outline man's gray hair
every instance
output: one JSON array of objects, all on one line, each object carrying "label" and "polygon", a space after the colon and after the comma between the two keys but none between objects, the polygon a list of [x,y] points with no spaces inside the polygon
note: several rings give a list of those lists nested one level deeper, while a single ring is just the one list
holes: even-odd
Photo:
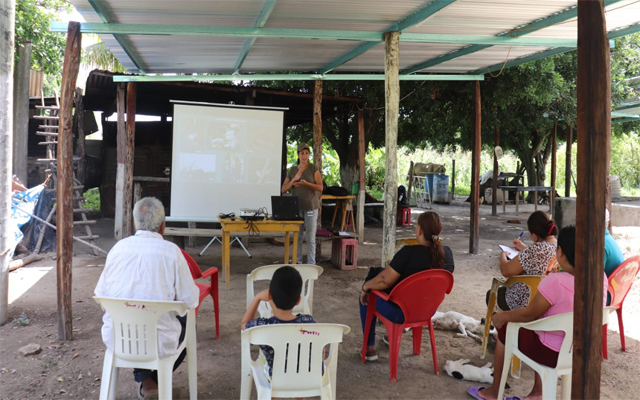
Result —
[{"label": "man's gray hair", "polygon": [[136,230],[145,230],[153,232],[158,232],[165,219],[165,212],[164,207],[158,199],[153,197],[144,197],[135,204],[133,212],[134,224]]}]

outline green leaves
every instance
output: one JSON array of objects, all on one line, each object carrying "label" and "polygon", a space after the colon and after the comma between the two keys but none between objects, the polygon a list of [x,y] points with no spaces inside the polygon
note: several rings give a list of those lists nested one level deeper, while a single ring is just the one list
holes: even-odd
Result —
[{"label": "green leaves", "polygon": [[32,68],[39,71],[43,71],[47,74],[61,74],[65,43],[65,35],[60,33],[53,33],[48,30],[49,22],[58,19],[58,13],[68,13],[71,9],[69,3],[63,0],[16,0],[16,18],[15,35],[16,47],[30,41],[33,45],[31,59]]}]

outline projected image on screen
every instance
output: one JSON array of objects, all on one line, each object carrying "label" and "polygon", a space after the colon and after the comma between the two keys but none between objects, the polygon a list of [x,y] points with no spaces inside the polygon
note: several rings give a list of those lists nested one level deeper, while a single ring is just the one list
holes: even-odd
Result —
[{"label": "projected image on screen", "polygon": [[267,109],[219,107],[204,105],[174,104],[173,149],[170,219],[195,220],[213,220],[220,213],[238,212],[242,208],[257,208],[266,207],[270,213],[271,196],[280,194],[280,177],[283,137],[283,111]]}]

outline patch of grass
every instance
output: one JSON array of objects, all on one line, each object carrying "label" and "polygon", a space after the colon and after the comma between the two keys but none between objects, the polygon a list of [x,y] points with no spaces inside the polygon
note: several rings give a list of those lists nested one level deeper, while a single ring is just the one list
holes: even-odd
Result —
[{"label": "patch of grass", "polygon": [[96,210],[96,211],[100,210],[100,194],[98,188],[93,188],[88,190],[83,194],[84,200],[83,204],[83,208],[88,209]]},{"label": "patch of grass", "polygon": [[13,320],[13,323],[19,326],[26,326],[30,324],[30,320],[27,316],[25,312],[22,312],[19,316]]}]

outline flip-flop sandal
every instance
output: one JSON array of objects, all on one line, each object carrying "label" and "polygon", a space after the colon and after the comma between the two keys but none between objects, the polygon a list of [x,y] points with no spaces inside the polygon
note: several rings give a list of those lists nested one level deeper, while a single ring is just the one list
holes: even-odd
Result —
[{"label": "flip-flop sandal", "polygon": [[486,389],[486,387],[482,386],[473,386],[475,387],[470,387],[467,392],[467,394],[477,400],[486,400],[482,397],[480,397],[479,392],[481,390]]},{"label": "flip-flop sandal", "polygon": [[516,396],[506,396],[505,395],[504,400],[523,400],[520,397]]}]

